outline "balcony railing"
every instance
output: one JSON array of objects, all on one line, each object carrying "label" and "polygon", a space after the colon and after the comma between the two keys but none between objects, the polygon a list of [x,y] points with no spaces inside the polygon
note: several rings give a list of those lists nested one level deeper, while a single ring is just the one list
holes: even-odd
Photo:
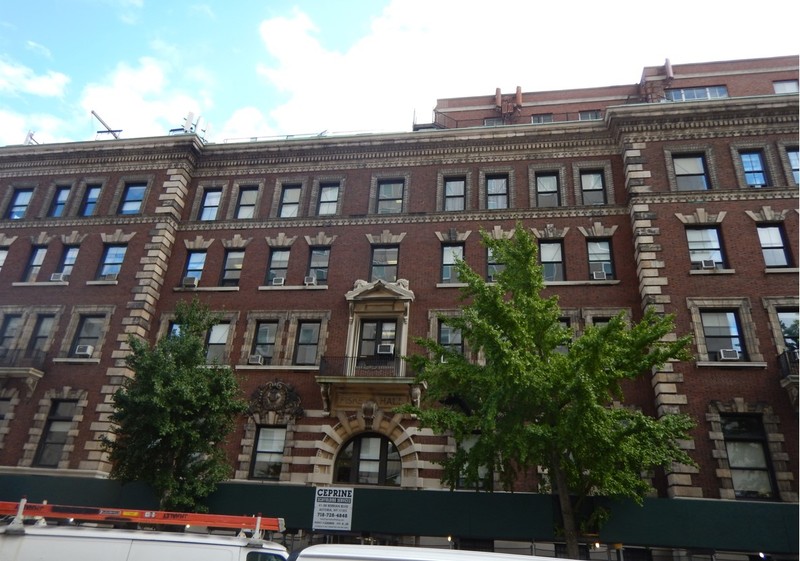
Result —
[{"label": "balcony railing", "polygon": [[798,350],[786,350],[778,356],[782,377],[792,379],[796,382],[798,378]]},{"label": "balcony railing", "polygon": [[382,357],[378,356],[366,357],[331,357],[327,356],[322,358],[320,366],[320,377],[349,377],[372,378],[398,378],[407,376],[405,363],[401,358],[392,356]]},{"label": "balcony railing", "polygon": [[43,370],[45,362],[46,354],[42,351],[32,351],[24,349],[8,349],[0,348],[0,368],[21,368],[28,369]]}]

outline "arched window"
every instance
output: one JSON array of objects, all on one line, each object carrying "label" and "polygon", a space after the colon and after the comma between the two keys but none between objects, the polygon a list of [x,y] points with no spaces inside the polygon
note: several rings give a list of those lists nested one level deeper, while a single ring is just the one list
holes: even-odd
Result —
[{"label": "arched window", "polygon": [[373,433],[367,433],[358,436],[349,441],[338,454],[335,464],[334,475],[336,483],[343,483],[394,486],[400,485],[401,469],[401,462],[399,453],[393,443],[386,437]]}]

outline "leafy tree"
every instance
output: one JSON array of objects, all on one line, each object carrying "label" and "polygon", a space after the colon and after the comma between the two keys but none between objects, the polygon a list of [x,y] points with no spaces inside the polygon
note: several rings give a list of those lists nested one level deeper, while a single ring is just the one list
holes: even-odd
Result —
[{"label": "leafy tree", "polygon": [[511,489],[518,475],[539,465],[547,469],[550,490],[558,495],[568,556],[577,559],[580,522],[578,515],[589,496],[630,497],[640,502],[651,488],[641,475],[649,470],[674,463],[694,464],[676,441],[686,437],[694,422],[685,415],[668,415],[657,419],[622,405],[621,381],[636,379],[671,360],[688,358],[687,338],[669,338],[673,330],[672,318],[649,312],[635,325],[629,325],[621,314],[602,327],[588,327],[583,335],[573,341],[571,331],[560,324],[557,297],[543,298],[540,294],[544,287],[542,268],[537,262],[537,246],[531,235],[519,224],[510,240],[494,240],[482,231],[483,242],[505,268],[489,284],[462,261],[457,264],[460,280],[465,283],[462,314],[458,317],[442,316],[440,320],[459,330],[472,353],[480,352],[484,359],[478,364],[428,338],[416,341],[429,352],[407,358],[427,388],[422,408],[404,407],[418,416],[422,424],[441,432],[450,431],[458,442],[471,442],[443,462],[443,481],[453,487],[459,482],[481,489],[495,473],[505,488]]},{"label": "leafy tree", "polygon": [[151,346],[137,338],[130,337],[131,354],[125,360],[135,374],[114,394],[111,437],[104,442],[112,464],[111,477],[125,482],[144,481],[160,496],[160,509],[179,511],[205,511],[202,500],[214,490],[217,484],[229,476],[230,468],[221,445],[234,426],[235,416],[245,410],[236,379],[229,368],[215,364],[207,366],[205,356],[205,333],[218,321],[207,308],[195,300],[190,303],[182,302],[177,305],[175,329]]}]

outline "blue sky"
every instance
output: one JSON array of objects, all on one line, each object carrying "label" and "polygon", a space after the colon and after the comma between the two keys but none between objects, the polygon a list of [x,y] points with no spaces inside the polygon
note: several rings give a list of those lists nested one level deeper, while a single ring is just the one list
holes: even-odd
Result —
[{"label": "blue sky", "polygon": [[667,57],[673,64],[796,54],[800,51],[797,28],[799,9],[788,0],[763,0],[755,4],[738,0],[675,0],[667,2],[563,0],[545,3],[535,0],[294,0],[0,0],[0,145],[21,144],[30,130],[38,143],[93,140],[103,127],[90,112],[94,111],[124,138],[163,135],[180,126],[190,111],[208,141],[221,142],[249,138],[323,133],[409,131],[414,122],[428,122],[437,98],[493,94],[497,87],[510,94],[518,86],[530,91],[637,83],[643,66],[661,65]]}]

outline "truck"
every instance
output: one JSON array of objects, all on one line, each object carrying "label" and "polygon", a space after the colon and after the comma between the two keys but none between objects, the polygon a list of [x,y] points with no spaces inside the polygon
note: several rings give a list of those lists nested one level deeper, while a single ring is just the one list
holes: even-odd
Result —
[{"label": "truck", "polygon": [[[10,518],[10,522],[0,526],[0,559],[4,561],[48,561],[54,559],[65,561],[286,561],[289,552],[283,545],[260,538],[265,530],[280,531],[285,530],[284,519],[255,517],[127,509],[53,505],[29,503],[24,499],[17,503],[0,501],[0,514]],[[120,525],[158,527],[169,525],[183,526],[184,533],[149,529],[122,529],[114,527]],[[197,532],[201,528],[207,529],[238,530],[238,535],[224,535]]]}]

